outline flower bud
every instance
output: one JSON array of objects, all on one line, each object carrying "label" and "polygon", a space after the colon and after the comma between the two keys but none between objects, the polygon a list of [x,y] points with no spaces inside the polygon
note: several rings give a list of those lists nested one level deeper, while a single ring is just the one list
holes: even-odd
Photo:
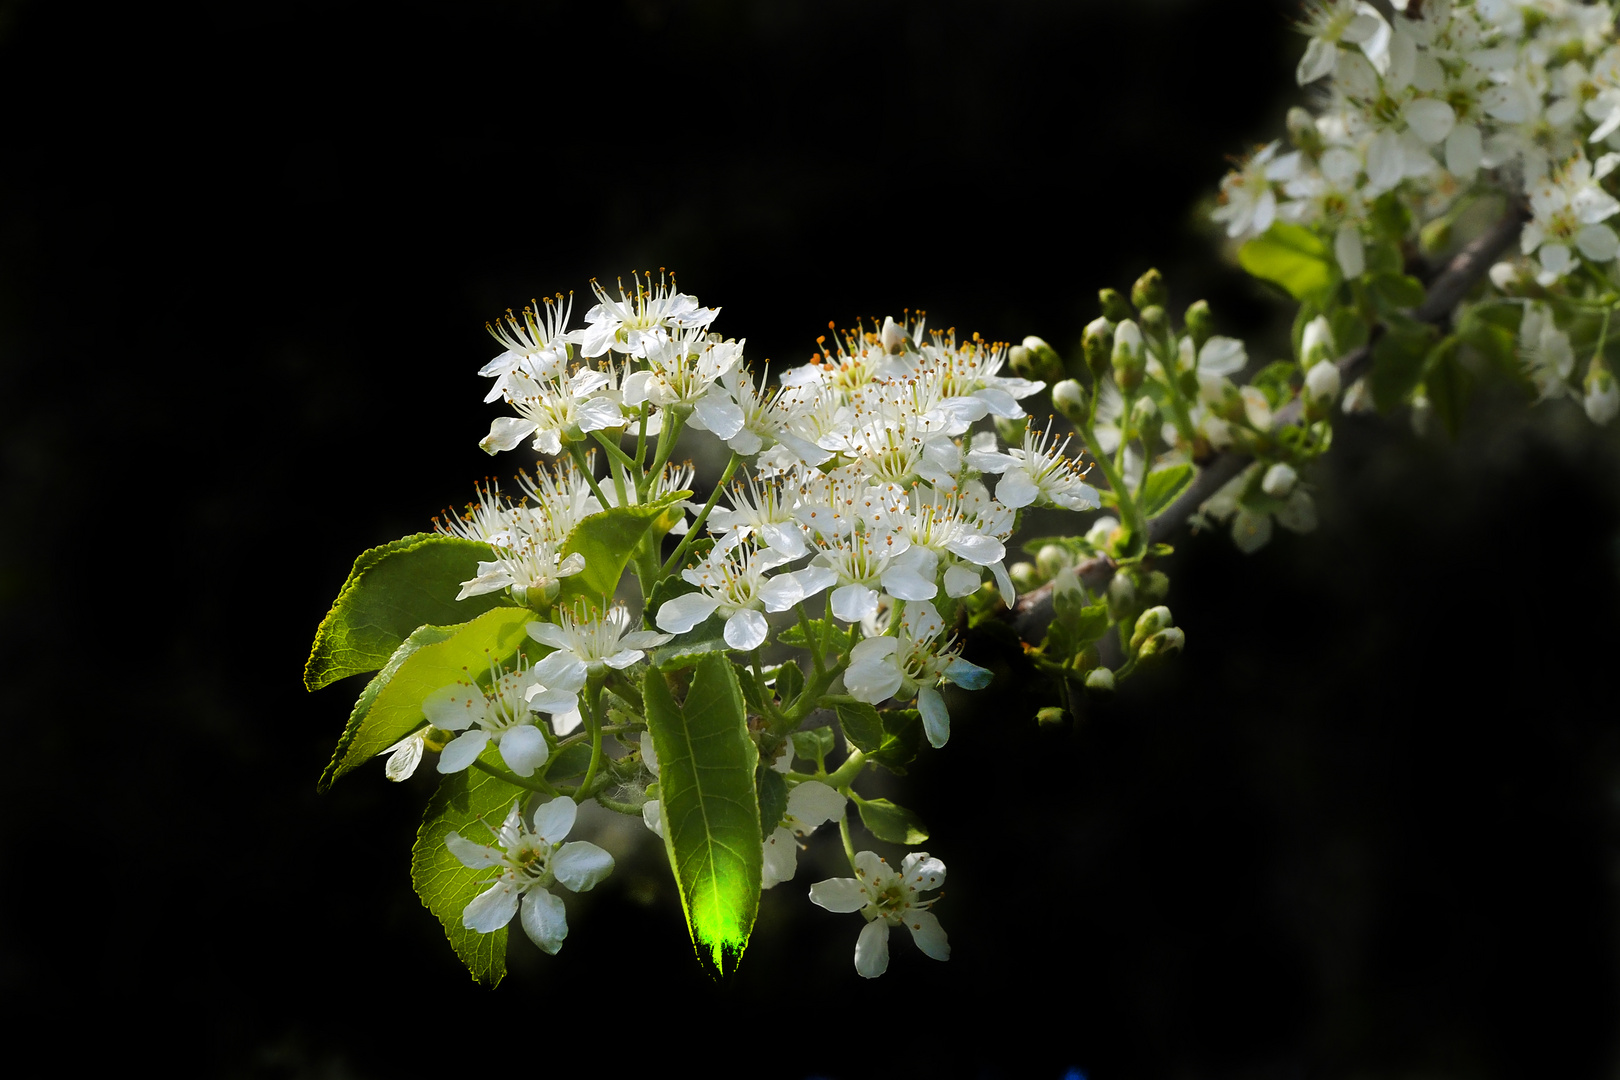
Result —
[{"label": "flower bud", "polygon": [[1137,619],[1130,640],[1130,650],[1133,652],[1140,648],[1147,639],[1162,630],[1173,625],[1173,621],[1169,608],[1161,605],[1150,608],[1142,613]]},{"label": "flower bud", "polygon": [[1168,318],[1164,308],[1157,305],[1151,305],[1141,310],[1139,321],[1141,328],[1145,334],[1156,339],[1162,339],[1168,334],[1169,328]]},{"label": "flower bud", "polygon": [[1099,377],[1108,370],[1111,362],[1115,330],[1114,323],[1104,317],[1099,317],[1087,325],[1083,334],[1082,342],[1086,365],[1093,375]]},{"label": "flower bud", "polygon": [[1136,592],[1134,584],[1127,573],[1117,573],[1109,583],[1106,600],[1109,615],[1115,622],[1123,622],[1136,605]]},{"label": "flower bud", "polygon": [[1064,722],[1066,715],[1062,707],[1050,706],[1040,709],[1037,713],[1035,718],[1037,723],[1042,726],[1058,726]]},{"label": "flower bud", "polygon": [[890,355],[897,355],[903,351],[907,336],[903,327],[895,323],[892,317],[886,316],[881,332],[881,342],[884,352]]},{"label": "flower bud", "polygon": [[1286,463],[1276,463],[1268,468],[1261,481],[1261,488],[1264,493],[1275,498],[1284,498],[1292,491],[1298,479],[1297,471]]},{"label": "flower bud", "polygon": [[1583,403],[1588,416],[1593,423],[1601,425],[1608,424],[1620,411],[1620,387],[1602,356],[1596,354],[1591,361],[1585,381],[1585,395]]},{"label": "flower bud", "polygon": [[1180,628],[1170,627],[1158,632],[1142,643],[1138,656],[1141,661],[1159,657],[1167,658],[1178,654],[1183,650],[1185,643],[1184,633]]},{"label": "flower bud", "polygon": [[1030,378],[1034,373],[1034,360],[1029,350],[1021,345],[1015,345],[1008,350],[1008,365],[1019,377]]},{"label": "flower bud", "polygon": [[1029,419],[1027,415],[1015,418],[994,417],[994,424],[996,432],[1005,443],[1011,446],[1016,446],[1022,443]]},{"label": "flower bud", "polygon": [[1063,378],[1065,374],[1065,366],[1059,354],[1041,337],[1030,335],[1023,340],[1023,347],[1030,353],[1032,369],[1035,373],[1034,377],[1049,384],[1053,383]]},{"label": "flower bud", "polygon": [[1145,356],[1141,331],[1134,321],[1126,318],[1117,324],[1114,334],[1114,345],[1111,359],[1116,382],[1122,391],[1132,391],[1140,384],[1145,367]]},{"label": "flower bud", "polygon": [[1290,144],[1312,157],[1319,157],[1324,147],[1323,139],[1314,118],[1309,111],[1301,107],[1296,106],[1289,109],[1285,122]]},{"label": "flower bud", "polygon": [[1155,268],[1149,268],[1133,285],[1131,292],[1132,303],[1140,311],[1151,306],[1163,307],[1167,302],[1168,296],[1161,273]]},{"label": "flower bud", "polygon": [[1263,392],[1259,388],[1252,386],[1244,386],[1239,391],[1243,405],[1244,415],[1250,425],[1258,431],[1264,432],[1269,430],[1272,420],[1272,411],[1268,400]]},{"label": "flower bud", "polygon": [[1105,667],[1097,667],[1087,672],[1085,679],[1085,687],[1088,693],[1098,698],[1105,698],[1110,697],[1116,692],[1116,679],[1113,671]]},{"label": "flower bud", "polygon": [[1062,570],[1070,566],[1074,558],[1065,548],[1055,544],[1042,545],[1036,557],[1036,566],[1040,574],[1046,578],[1052,578]]},{"label": "flower bud", "polygon": [[1204,300],[1199,300],[1188,307],[1184,315],[1184,323],[1187,333],[1191,337],[1194,350],[1200,349],[1213,334],[1213,318],[1209,304]]},{"label": "flower bud", "polygon": [[1301,346],[1301,364],[1307,371],[1325,361],[1332,362],[1337,354],[1337,346],[1327,317],[1319,315],[1308,322],[1302,333]]},{"label": "flower bud", "polygon": [[1169,578],[1163,571],[1153,571],[1146,575],[1141,584],[1140,592],[1144,599],[1151,600],[1161,600],[1168,594]]},{"label": "flower bud", "polygon": [[1119,520],[1111,515],[1105,515],[1095,520],[1086,533],[1085,539],[1095,548],[1104,549],[1112,538],[1114,532],[1119,526]]},{"label": "flower bud", "polygon": [[1076,380],[1066,379],[1054,385],[1051,392],[1053,405],[1061,415],[1077,425],[1084,419],[1086,408],[1085,392],[1083,388]]},{"label": "flower bud", "polygon": [[1099,291],[1099,298],[1103,316],[1112,322],[1117,323],[1130,317],[1132,313],[1129,303],[1118,291],[1110,288],[1104,288]]},{"label": "flower bud", "polygon": [[1019,593],[1031,591],[1041,583],[1035,565],[1027,561],[1018,561],[1008,568],[1009,576]]},{"label": "flower bud", "polygon": [[1507,260],[1493,264],[1489,269],[1488,275],[1493,285],[1501,292],[1509,296],[1521,296],[1529,292],[1529,281],[1521,274],[1517,265]]}]

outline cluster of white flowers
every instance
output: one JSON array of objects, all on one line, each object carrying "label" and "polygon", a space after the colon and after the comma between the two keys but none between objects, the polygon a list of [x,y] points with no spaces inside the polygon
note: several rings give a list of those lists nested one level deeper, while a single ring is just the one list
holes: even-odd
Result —
[{"label": "cluster of white flowers", "polygon": [[[1300,224],[1331,238],[1339,265],[1347,279],[1363,274],[1374,203],[1392,190],[1421,221],[1450,220],[1484,190],[1483,178],[1525,197],[1531,217],[1521,235],[1522,269],[1508,262],[1493,269],[1492,281],[1512,295],[1524,296],[1523,281],[1577,296],[1591,289],[1576,271],[1585,264],[1608,295],[1620,284],[1620,237],[1610,223],[1620,205],[1603,184],[1620,163],[1620,46],[1614,43],[1614,15],[1608,4],[1552,0],[1425,0],[1421,5],[1395,1],[1389,18],[1363,0],[1316,0],[1302,27],[1310,39],[1297,73],[1301,86],[1326,79],[1326,104],[1314,118],[1297,109],[1289,120],[1297,149],[1283,154],[1280,141],[1262,148],[1221,183],[1221,204],[1214,214],[1232,237],[1259,236],[1276,220]],[[1620,398],[1600,345],[1586,366],[1584,405],[1595,423],[1614,417]],[[1575,364],[1552,366],[1526,351],[1524,364],[1541,397],[1575,396]],[[1544,328],[1539,320],[1526,340],[1540,346]],[[1572,318],[1561,311],[1557,320],[1566,330]]]}]

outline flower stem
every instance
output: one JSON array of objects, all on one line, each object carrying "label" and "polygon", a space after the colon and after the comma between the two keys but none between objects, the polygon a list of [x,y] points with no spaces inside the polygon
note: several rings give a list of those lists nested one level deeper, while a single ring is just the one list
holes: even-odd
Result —
[{"label": "flower stem", "polygon": [[653,463],[639,481],[637,486],[638,496],[644,502],[652,485],[662,473],[671,453],[683,422],[681,412],[666,409],[663,414],[664,422],[660,430]]},{"label": "flower stem", "polygon": [[581,473],[585,478],[590,489],[604,509],[613,504],[605,497],[595,477],[589,460],[582,445],[577,442],[571,442],[568,447]]},{"label": "flower stem", "polygon": [[586,772],[578,788],[578,797],[587,797],[599,767],[602,755],[602,726],[599,713],[602,678],[601,674],[593,674],[588,677],[587,686],[581,700],[584,707],[584,718],[589,730],[592,750],[591,759]]},{"label": "flower stem", "polygon": [[660,570],[660,578],[675,572],[679,567],[681,558],[690,547],[695,538],[699,537],[709,514],[716,503],[726,484],[729,483],[742,459],[740,455],[733,452],[721,478],[714,488],[706,503],[675,550]]},{"label": "flower stem", "polygon": [[856,872],[854,849],[848,823],[847,811],[839,818],[839,830],[845,853],[850,865],[852,872]]},{"label": "flower stem", "polygon": [[541,778],[523,778],[507,770],[480,760],[476,760],[471,764],[476,768],[514,786],[556,797],[558,790]]},{"label": "flower stem", "polygon": [[[1131,532],[1131,554],[1135,553],[1144,547],[1148,538],[1147,523],[1142,517],[1138,503],[1132,496],[1120,472],[1106,454],[1101,452],[1091,422],[1080,425],[1080,433],[1093,457],[1102,470],[1110,488],[1114,491],[1122,518]],[[1122,447],[1125,432],[1121,431]]]}]

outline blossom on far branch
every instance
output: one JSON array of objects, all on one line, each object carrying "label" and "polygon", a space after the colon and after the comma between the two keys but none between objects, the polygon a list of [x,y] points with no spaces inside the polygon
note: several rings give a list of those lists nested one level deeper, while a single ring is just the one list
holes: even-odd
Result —
[{"label": "blossom on far branch", "polygon": [[847,800],[834,788],[815,780],[806,780],[789,790],[786,812],[781,822],[763,842],[763,867],[762,888],[768,889],[795,876],[798,845],[797,837],[808,837],[818,826],[843,816]]}]

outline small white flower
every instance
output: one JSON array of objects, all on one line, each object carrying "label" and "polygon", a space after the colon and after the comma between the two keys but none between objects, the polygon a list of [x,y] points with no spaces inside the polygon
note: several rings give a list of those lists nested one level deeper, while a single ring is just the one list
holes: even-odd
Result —
[{"label": "small white flower", "polygon": [[633,297],[625,293],[622,280],[619,285],[619,297],[615,299],[593,279],[592,287],[599,301],[585,316],[587,325],[581,335],[583,356],[589,358],[603,355],[610,350],[645,359],[649,349],[668,338],[671,329],[701,329],[709,325],[719,313],[719,308],[702,308],[695,297],[673,291],[676,287],[673,276],[654,283],[650,274],[632,273]]},{"label": "small white flower", "polygon": [[1011,448],[1005,453],[976,453],[970,455],[970,463],[982,471],[1004,474],[995,491],[997,501],[1015,510],[1040,502],[1078,511],[1097,508],[1101,503],[1097,491],[1085,482],[1086,470],[1062,454],[1069,442],[1069,436],[1055,444],[1050,422],[1044,434],[1031,427],[1025,429],[1022,448]]},{"label": "small white flower", "polygon": [[854,963],[860,976],[873,979],[886,971],[889,959],[888,942],[890,926],[906,926],[918,947],[928,956],[940,961],[949,960],[950,948],[945,932],[929,909],[938,897],[922,900],[919,893],[941,887],[945,876],[945,864],[923,851],[907,854],[898,873],[872,851],[861,851],[854,857],[856,878],[833,878],[813,885],[809,894],[812,902],[832,912],[860,912],[868,920],[857,941]]},{"label": "small white flower", "polygon": [[549,748],[543,732],[534,724],[533,707],[528,697],[536,681],[537,672],[527,670],[520,656],[517,669],[504,671],[491,660],[491,686],[488,692],[469,682],[459,682],[440,688],[423,700],[422,711],[434,728],[461,733],[444,747],[437,768],[440,773],[449,774],[465,770],[479,757],[489,743],[495,743],[508,767],[519,776],[528,777],[549,758]]},{"label": "small white flower", "polygon": [[513,376],[520,373],[532,379],[551,379],[563,373],[571,356],[570,344],[578,344],[582,333],[565,331],[573,303],[571,296],[565,301],[560,293],[544,302],[544,315],[540,313],[540,304],[534,301],[523,309],[521,323],[509,308],[505,318],[485,327],[506,350],[482,367],[478,374],[495,377],[496,381],[485,398],[485,403],[494,401],[509,393]]},{"label": "small white flower", "polygon": [[991,672],[961,659],[957,639],[939,640],[945,626],[933,605],[925,601],[908,602],[895,636],[868,637],[854,646],[843,678],[847,691],[859,700],[875,705],[893,696],[903,700],[916,696],[928,740],[935,748],[943,746],[950,736],[949,717],[943,698],[937,687],[947,682],[969,689],[981,689],[990,682]]},{"label": "small white flower", "polygon": [[831,786],[811,779],[797,785],[789,793],[786,813],[780,824],[763,843],[763,867],[762,888],[770,888],[793,877],[796,871],[796,860],[799,844],[796,838],[808,836],[820,825],[843,816],[846,798]]},{"label": "small white flower", "polygon": [[446,846],[468,868],[496,870],[497,875],[491,887],[468,904],[463,913],[463,926],[483,934],[504,928],[521,909],[521,924],[532,941],[548,954],[557,954],[568,932],[564,904],[547,887],[557,883],[575,892],[586,892],[608,876],[615,864],[611,854],[596,845],[585,841],[561,843],[573,826],[578,808],[572,799],[564,795],[541,806],[534,813],[532,827],[526,822],[516,799],[496,835],[498,847],[477,844],[452,831],[446,837]]},{"label": "small white flower", "polygon": [[[569,717],[556,723],[559,735],[566,734],[577,720],[577,692],[585,685],[590,674],[608,668],[622,670],[642,659],[645,650],[669,641],[672,634],[640,630],[628,631],[631,618],[625,605],[615,604],[605,613],[590,612],[578,604],[575,610],[557,610],[558,622],[531,621],[525,626],[529,637],[556,650],[541,660],[534,670],[536,689],[529,690],[531,705]],[[553,707],[534,703],[543,692],[550,695],[544,700]],[[567,702],[556,695],[568,695]]]}]

